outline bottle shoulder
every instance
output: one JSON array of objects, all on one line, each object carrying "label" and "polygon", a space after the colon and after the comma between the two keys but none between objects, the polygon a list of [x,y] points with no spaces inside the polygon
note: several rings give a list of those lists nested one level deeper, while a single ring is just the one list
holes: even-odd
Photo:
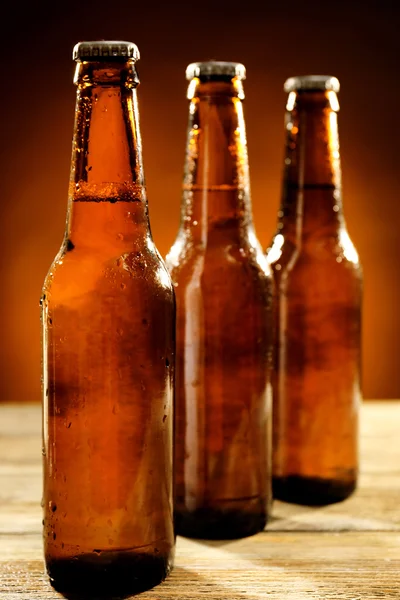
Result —
[{"label": "bottle shoulder", "polygon": [[268,262],[274,272],[294,269],[295,265],[299,268],[333,268],[353,271],[362,275],[362,269],[358,253],[347,231],[343,229],[334,234],[318,234],[297,240],[292,236],[286,236],[280,233],[275,235],[266,253]]},{"label": "bottle shoulder", "polygon": [[260,277],[271,278],[271,269],[261,246],[256,239],[252,240],[230,240],[217,244],[194,243],[190,240],[178,237],[166,257],[166,262],[173,279],[177,277],[182,273],[188,273],[192,271],[211,272],[226,272],[240,270],[246,267],[259,273]]},{"label": "bottle shoulder", "polygon": [[70,249],[65,242],[53,262],[45,279],[43,287],[43,293],[67,301],[76,299],[91,293],[99,295],[113,295],[135,293],[151,293],[164,296],[173,302],[174,291],[170,275],[162,258],[154,245],[144,246],[139,250],[110,254],[99,248],[99,250],[76,247]]}]

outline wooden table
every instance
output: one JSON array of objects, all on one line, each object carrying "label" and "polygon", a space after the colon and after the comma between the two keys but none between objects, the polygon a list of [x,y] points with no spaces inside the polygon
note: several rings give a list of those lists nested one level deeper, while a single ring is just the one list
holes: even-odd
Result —
[{"label": "wooden table", "polygon": [[[194,600],[205,597],[211,600],[301,600],[305,599],[336,600],[357,600],[400,599],[400,403],[391,401],[365,403],[362,412],[361,437],[361,473],[359,490],[353,497],[342,503],[323,508],[311,508],[275,502],[273,517],[265,532],[244,540],[224,542],[202,542],[178,538],[176,565],[172,574],[166,582],[141,596],[144,600]],[[49,586],[43,568],[41,538],[41,473],[40,406],[0,405],[0,600],[48,600],[62,597]]]}]

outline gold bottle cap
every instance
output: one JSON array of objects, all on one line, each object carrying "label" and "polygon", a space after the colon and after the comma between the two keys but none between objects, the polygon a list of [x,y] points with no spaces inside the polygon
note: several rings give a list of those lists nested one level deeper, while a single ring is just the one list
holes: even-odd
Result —
[{"label": "gold bottle cap", "polygon": [[134,43],[126,41],[115,41],[101,40],[99,41],[86,41],[77,43],[74,47],[73,52],[73,60],[77,61],[104,60],[132,59],[136,62],[140,57],[139,49]]},{"label": "gold bottle cap", "polygon": [[241,80],[246,79],[246,70],[243,64],[235,62],[213,61],[208,61],[206,62],[198,62],[189,64],[186,70],[186,79],[190,80],[194,78],[208,78],[229,77],[233,78],[236,77]]},{"label": "gold bottle cap", "polygon": [[287,79],[284,85],[284,91],[288,93],[301,90],[318,90],[339,92],[340,88],[339,80],[335,77],[327,75],[307,75],[305,76],[297,76]]}]

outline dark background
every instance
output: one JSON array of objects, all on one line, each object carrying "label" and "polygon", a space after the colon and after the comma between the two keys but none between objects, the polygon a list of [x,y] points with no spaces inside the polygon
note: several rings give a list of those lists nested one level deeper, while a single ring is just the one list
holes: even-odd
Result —
[{"label": "dark background", "polygon": [[317,73],[336,75],[342,82],[340,124],[345,213],[349,229],[364,266],[365,284],[363,355],[364,361],[363,385],[365,398],[400,398],[400,285],[398,270],[400,209],[399,188],[399,20],[397,2],[322,1],[244,2],[124,2],[99,0],[76,3],[56,2],[14,3],[2,8],[1,111],[1,219],[0,254],[1,296],[0,401],[40,400],[39,298],[42,282],[62,239],[65,221],[75,97],[71,51],[77,41],[94,39],[122,39],[137,42],[142,56],[138,66],[141,82],[139,92],[145,168],[149,195],[151,223],[156,244],[164,256],[178,229],[181,177],[184,155],[187,115],[185,68],[188,62],[211,59],[242,61],[247,67],[245,118],[247,125],[255,223],[259,239],[266,248],[274,231],[279,200],[283,150],[284,80],[291,75]]}]

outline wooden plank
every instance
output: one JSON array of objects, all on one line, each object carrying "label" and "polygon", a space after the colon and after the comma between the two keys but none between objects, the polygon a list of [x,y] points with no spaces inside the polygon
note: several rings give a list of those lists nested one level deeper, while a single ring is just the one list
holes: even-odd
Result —
[{"label": "wooden plank", "polygon": [[[262,599],[275,600],[365,600],[398,599],[400,586],[400,536],[393,533],[366,533],[353,532],[340,534],[286,533],[264,533],[247,539],[224,543],[220,542],[201,542],[178,538],[176,567],[168,580],[153,590],[139,596],[144,600],[192,600],[205,596],[210,600],[257,600]],[[43,600],[52,600],[63,597],[51,589],[43,572],[43,562],[38,558],[41,546],[39,536],[21,538],[16,542],[16,535],[5,539],[8,550],[4,561],[0,563],[0,597],[9,600],[39,598]],[[21,595],[22,590],[29,591],[29,595]]]},{"label": "wooden plank", "polygon": [[[361,422],[361,473],[359,491],[345,502],[321,508],[312,508],[275,502],[271,521],[264,533],[242,540],[227,542],[202,542],[178,538],[176,566],[167,582],[140,596],[145,600],[195,600],[205,595],[211,600],[256,600],[261,599],[278,600],[357,600],[400,599],[400,445],[397,438],[400,425],[400,402],[364,403]],[[36,405],[0,405],[0,600],[51,600],[63,597],[52,590],[43,571],[41,531],[41,422],[40,407]]]}]

